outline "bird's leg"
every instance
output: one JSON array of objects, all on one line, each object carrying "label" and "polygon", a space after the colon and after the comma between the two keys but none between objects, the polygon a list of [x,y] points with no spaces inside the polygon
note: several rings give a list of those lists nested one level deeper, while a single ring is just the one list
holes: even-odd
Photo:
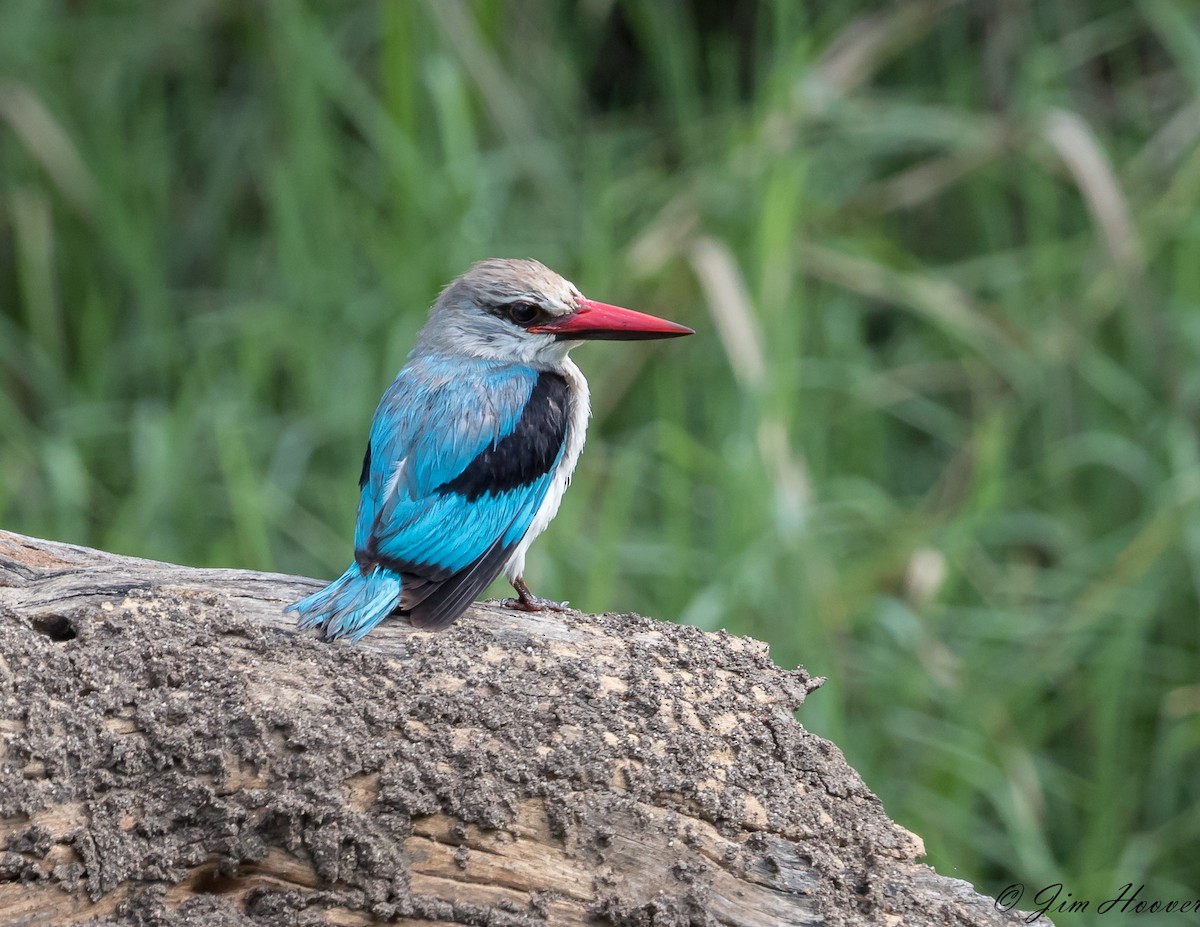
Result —
[{"label": "bird's leg", "polygon": [[567,605],[533,595],[521,576],[512,581],[512,585],[518,594],[518,598],[507,598],[502,604],[507,608],[533,612],[546,610],[562,612],[568,610]]}]

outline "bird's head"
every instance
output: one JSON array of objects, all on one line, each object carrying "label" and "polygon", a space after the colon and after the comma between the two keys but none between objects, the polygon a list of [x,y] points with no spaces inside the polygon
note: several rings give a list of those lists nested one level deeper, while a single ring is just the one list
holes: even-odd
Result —
[{"label": "bird's head", "polygon": [[442,291],[418,340],[418,350],[554,367],[562,363],[568,351],[584,340],[636,340],[675,337],[694,333],[691,329],[643,313],[589,300],[570,282],[535,260],[492,259],[479,262]]}]

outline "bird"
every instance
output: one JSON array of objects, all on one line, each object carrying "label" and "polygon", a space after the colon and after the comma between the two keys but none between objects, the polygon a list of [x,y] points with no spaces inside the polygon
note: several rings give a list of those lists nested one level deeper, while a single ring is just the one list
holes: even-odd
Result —
[{"label": "bird", "polygon": [[690,328],[647,314],[585,298],[574,284],[534,259],[490,259],[477,262],[440,292],[405,364],[381,398],[373,417],[362,465],[352,564],[339,578],[317,592],[287,606],[302,629],[317,629],[321,640],[360,639],[391,614],[403,615],[414,628],[437,631],[452,624],[502,571],[518,595],[502,604],[523,611],[565,610],[565,605],[531,594],[524,577],[527,550],[555,516],[583,449],[590,412],[589,384],[568,353],[585,341],[659,339],[695,334]]}]

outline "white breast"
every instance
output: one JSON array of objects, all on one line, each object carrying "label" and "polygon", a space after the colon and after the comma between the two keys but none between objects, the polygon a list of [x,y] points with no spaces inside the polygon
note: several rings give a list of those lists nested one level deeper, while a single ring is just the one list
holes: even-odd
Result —
[{"label": "white breast", "polygon": [[590,395],[587,383],[578,367],[568,358],[563,358],[561,372],[567,381],[569,406],[566,445],[545,498],[530,526],[511,556],[504,571],[510,582],[522,576],[524,570],[526,554],[533,541],[542,533],[557,514],[563,495],[570,481],[585,442],[587,425],[590,414]]}]

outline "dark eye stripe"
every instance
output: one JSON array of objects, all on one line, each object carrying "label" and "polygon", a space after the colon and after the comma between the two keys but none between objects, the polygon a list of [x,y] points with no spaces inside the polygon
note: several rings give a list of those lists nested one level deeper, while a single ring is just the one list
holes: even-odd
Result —
[{"label": "dark eye stripe", "polygon": [[514,323],[523,326],[531,324],[543,314],[541,308],[533,302],[525,300],[520,300],[507,304],[504,308],[507,315]]}]

